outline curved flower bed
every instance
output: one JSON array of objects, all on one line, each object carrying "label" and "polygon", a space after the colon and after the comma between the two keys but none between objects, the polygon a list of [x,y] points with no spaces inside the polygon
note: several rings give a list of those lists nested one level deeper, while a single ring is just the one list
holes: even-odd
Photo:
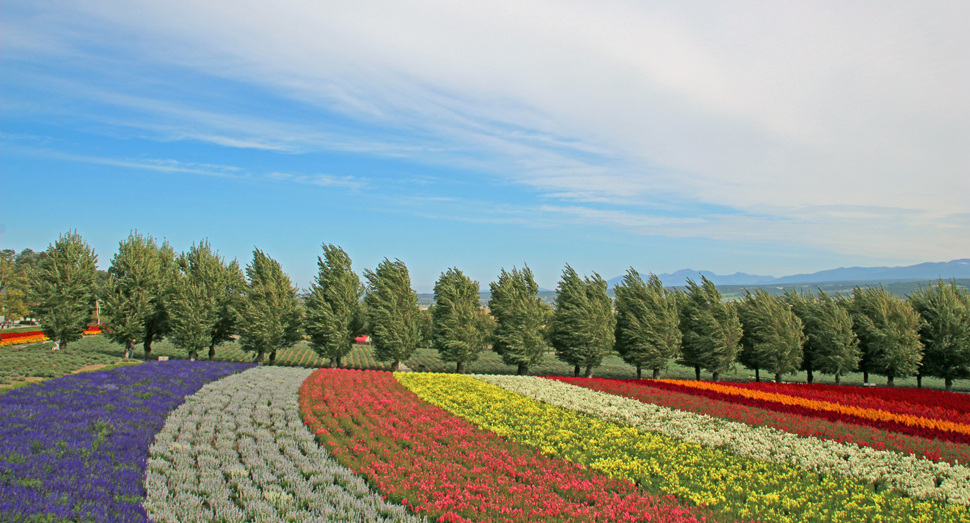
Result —
[{"label": "curved flower bed", "polygon": [[247,368],[248,364],[216,362],[173,362],[147,362],[108,371],[86,373],[48,380],[37,386],[12,391],[0,397],[0,521],[146,521],[141,505],[145,492],[142,481],[150,443],[170,411],[205,384]]},{"label": "curved flower bed", "polygon": [[907,455],[912,455],[936,461],[945,461],[952,464],[970,463],[970,445],[924,438],[884,430],[862,425],[850,424],[798,414],[786,413],[654,387],[640,385],[623,380],[595,378],[547,377],[565,383],[635,399],[642,402],[738,422],[751,426],[763,426],[795,434],[844,443],[860,445]]},{"label": "curved flower bed", "polygon": [[731,383],[735,386],[746,388],[806,397],[866,407],[881,408],[892,411],[899,411],[900,405],[904,408],[918,407],[917,415],[970,419],[970,395],[930,389],[921,389],[886,387],[871,388],[867,387],[821,384],[782,383],[768,382],[755,382],[753,383]]},{"label": "curved flower bed", "polygon": [[300,388],[300,406],[306,425],[342,464],[367,477],[371,484],[391,499],[444,521],[668,521],[683,522],[704,520],[694,512],[671,499],[643,495],[630,480],[611,478],[570,461],[550,457],[480,429],[473,424],[419,399],[386,372],[319,369]]},{"label": "curved flower bed", "polygon": [[338,464],[318,445],[300,419],[297,400],[298,389],[311,370],[279,367],[260,367],[207,385],[170,414],[151,448],[146,477],[147,497],[144,505],[151,520],[157,523],[182,523],[194,521],[244,522],[251,521],[303,521],[418,522],[424,519],[408,514],[402,506],[389,504],[371,491],[363,480]]},{"label": "curved flower bed", "polygon": [[664,380],[628,380],[638,386],[651,387],[680,392],[777,411],[821,418],[839,422],[869,426],[885,430],[931,439],[936,439],[970,445],[970,426],[938,420],[899,415],[875,409],[865,409],[773,393],[745,389],[717,383],[698,381]]},{"label": "curved flower bed", "polygon": [[467,376],[407,373],[395,376],[420,397],[484,428],[517,441],[595,468],[614,476],[633,480],[649,491],[673,494],[710,507],[717,518],[788,522],[801,521],[965,521],[970,515],[966,507],[912,499],[889,489],[877,492],[870,486],[841,477],[808,472],[786,465],[766,462],[621,426],[533,400]]},{"label": "curved flower bed", "polygon": [[706,447],[727,449],[737,454],[771,462],[790,464],[805,470],[857,478],[873,484],[881,484],[921,499],[935,499],[963,505],[970,505],[970,468],[925,460],[899,454],[796,435],[764,427],[758,428],[744,424],[643,403],[636,400],[578,387],[557,381],[525,376],[483,376],[476,378],[529,398],[642,430],[700,444]]}]

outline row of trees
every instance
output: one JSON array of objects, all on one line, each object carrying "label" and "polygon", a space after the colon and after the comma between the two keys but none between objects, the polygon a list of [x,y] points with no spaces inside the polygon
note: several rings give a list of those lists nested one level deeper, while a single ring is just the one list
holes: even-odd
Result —
[{"label": "row of trees", "polygon": [[538,287],[529,268],[505,270],[490,285],[491,297],[485,309],[479,302],[479,284],[454,267],[443,273],[434,287],[435,306],[420,312],[405,263],[384,259],[373,271],[365,269],[363,283],[353,269],[350,257],[338,246],[324,245],[317,276],[303,297],[277,262],[258,249],[244,271],[235,260],[228,263],[204,241],[177,255],[168,244],[134,232],[119,245],[103,285],[96,285],[96,255],[76,233],[64,234],[27,272],[36,312],[49,336],[65,345],[79,337],[99,288],[109,338],[120,343],[139,342],[150,359],[152,343],[166,337],[194,358],[206,348],[211,360],[218,345],[238,333],[242,347],[261,361],[307,337],[312,348],[338,368],[360,334],[371,334],[376,358],[397,368],[420,346],[430,345],[460,372],[489,346],[522,375],[541,363],[549,351],[587,377],[613,351],[638,370],[648,369],[656,379],[672,360],[694,368],[698,380],[705,369],[716,380],[739,363],[759,375],[763,369],[779,381],[783,375],[806,370],[809,383],[817,372],[840,377],[854,371],[883,375],[891,386],[896,378],[932,376],[944,379],[948,390],[955,379],[970,379],[970,296],[964,288],[940,281],[903,300],[879,287],[856,288],[850,298],[791,291],[777,297],[760,290],[734,302],[725,302],[713,283],[703,277],[683,290],[666,289],[654,274],[645,280],[631,268],[610,299],[606,283],[597,273],[583,278],[568,264],[558,285],[555,309],[538,299]]}]

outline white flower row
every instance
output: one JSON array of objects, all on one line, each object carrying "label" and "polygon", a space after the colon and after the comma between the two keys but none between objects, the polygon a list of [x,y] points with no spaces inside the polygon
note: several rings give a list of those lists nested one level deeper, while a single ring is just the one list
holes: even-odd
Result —
[{"label": "white flower row", "polygon": [[301,420],[298,407],[298,388],[313,370],[262,366],[208,384],[168,416],[150,451],[145,482],[147,497],[144,506],[150,519],[156,523],[225,522],[384,522],[418,522],[426,520],[407,513],[403,506],[386,503],[359,477],[337,463],[316,442]]},{"label": "white flower row", "polygon": [[919,499],[934,499],[970,506],[970,468],[867,447],[793,434],[769,427],[755,427],[706,415],[664,407],[553,380],[526,376],[477,375],[476,378],[533,399],[641,430],[697,443],[707,447],[722,448],[737,454],[771,462],[789,464],[805,470],[860,479],[872,483],[879,482]]}]

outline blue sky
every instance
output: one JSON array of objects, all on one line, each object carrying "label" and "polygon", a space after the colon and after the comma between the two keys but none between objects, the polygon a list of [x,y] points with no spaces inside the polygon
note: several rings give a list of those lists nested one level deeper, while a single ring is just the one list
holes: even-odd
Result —
[{"label": "blue sky", "polygon": [[131,229],[169,240],[178,251],[206,237],[224,255],[247,262],[256,246],[280,261],[299,287],[311,283],[323,242],[344,246],[360,272],[387,257],[406,261],[416,290],[429,292],[439,274],[454,265],[487,286],[503,267],[530,265],[542,287],[554,288],[564,264],[612,278],[631,266],[655,274],[687,268],[781,276],[851,265],[899,265],[970,257],[970,4],[958,1],[919,6],[911,2],[583,2],[495,1],[472,5],[451,2],[47,1],[0,1],[0,248],[43,249],[65,231],[75,228],[96,249],[103,269]]}]

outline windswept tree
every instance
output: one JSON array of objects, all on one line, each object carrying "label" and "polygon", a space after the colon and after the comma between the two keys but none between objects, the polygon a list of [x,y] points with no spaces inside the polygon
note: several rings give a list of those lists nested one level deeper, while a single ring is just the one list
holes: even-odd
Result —
[{"label": "windswept tree", "polygon": [[538,288],[530,267],[526,266],[521,270],[514,268],[509,273],[503,268],[497,282],[492,282],[490,286],[491,294],[488,306],[495,325],[492,341],[493,350],[500,355],[505,364],[515,366],[519,375],[527,375],[529,367],[540,365],[548,346],[547,337],[544,333],[548,306],[538,298]]},{"label": "windswept tree", "polygon": [[679,309],[674,291],[665,289],[660,279],[655,274],[650,274],[648,282],[644,282],[638,272],[630,268],[620,284],[615,288],[616,302],[616,323],[615,342],[616,350],[626,363],[636,366],[637,372],[637,379],[641,379],[641,371],[643,367],[653,370],[652,379],[658,379],[661,370],[666,368],[670,359],[679,353],[682,339],[682,335],[679,329]]},{"label": "windswept tree", "polygon": [[48,338],[58,341],[62,349],[66,349],[68,343],[80,339],[94,305],[95,280],[97,256],[77,232],[69,232],[60,236],[58,240],[47,249],[46,254],[37,266],[29,270],[29,278],[31,282],[31,292],[37,301],[34,312]]},{"label": "windswept tree", "polygon": [[863,353],[864,370],[866,382],[869,372],[887,377],[887,386],[893,386],[895,377],[903,378],[917,374],[923,355],[923,349],[919,334],[920,320],[919,316],[910,304],[881,287],[868,287],[864,289],[858,287],[854,289],[852,303],[853,322]]},{"label": "windswept tree", "polygon": [[226,264],[223,258],[213,251],[207,240],[203,240],[197,245],[193,244],[188,252],[180,255],[177,260],[178,271],[174,275],[168,306],[171,329],[170,339],[174,345],[187,351],[190,359],[197,359],[199,351],[208,348],[208,360],[214,359],[217,346],[229,340],[235,331],[237,316],[236,310],[241,303],[245,279],[237,261]]},{"label": "windswept tree", "polygon": [[365,277],[368,283],[364,299],[373,342],[375,358],[380,361],[391,361],[391,371],[398,371],[401,362],[410,358],[416,349],[420,340],[418,318],[417,293],[412,289],[407,266],[400,260],[391,261],[385,258],[378,266],[375,271],[365,270]]},{"label": "windswept tree", "polygon": [[683,336],[682,347],[682,364],[694,367],[696,377],[699,381],[702,367],[712,373],[712,379],[717,382],[721,373],[733,368],[739,351],[742,327],[733,304],[723,303],[721,295],[712,282],[702,275],[700,285],[688,278],[688,291],[680,298],[680,325]]},{"label": "windswept tree", "polygon": [[241,348],[245,351],[254,353],[254,361],[261,363],[265,354],[269,353],[269,364],[274,364],[278,351],[289,348],[302,339],[302,311],[297,296],[297,290],[278,262],[255,248],[252,263],[246,267],[247,284],[244,288],[244,298],[239,308],[238,326],[240,333]]},{"label": "windswept tree", "polygon": [[760,289],[753,294],[748,291],[737,306],[737,313],[742,326],[741,352],[745,361],[758,361],[758,368],[763,368],[774,374],[776,382],[780,382],[784,374],[797,372],[800,368],[802,361],[803,346],[806,340],[802,322],[787,304]]},{"label": "windswept tree", "polygon": [[359,278],[352,268],[352,261],[345,251],[340,247],[328,244],[323,244],[324,257],[318,257],[318,274],[305,300],[305,329],[310,338],[310,345],[316,353],[325,358],[329,358],[331,367],[341,367],[343,358],[347,356],[352,349],[356,336],[362,332],[363,326],[360,303],[365,289]]},{"label": "windswept tree", "polygon": [[861,356],[858,339],[853,329],[852,318],[847,308],[838,301],[819,289],[817,297],[811,293],[803,294],[788,289],[782,299],[791,306],[793,312],[802,320],[804,333],[808,337],[803,350],[804,354],[802,370],[806,370],[809,384],[814,381],[813,371],[834,376],[836,384],[840,383],[842,376],[857,370]]},{"label": "windswept tree", "polygon": [[170,326],[167,302],[176,271],[175,252],[166,241],[160,245],[149,235],[142,235],[135,231],[120,243],[118,252],[113,256],[108,273],[108,281],[102,295],[103,306],[102,313],[108,326],[106,334],[115,343],[126,344],[132,340],[143,345],[146,360],[151,359],[151,346],[154,341],[160,341],[170,332]]},{"label": "windswept tree", "polygon": [[946,283],[941,280],[936,284],[925,288],[921,287],[911,296],[909,301],[922,319],[919,330],[920,339],[925,349],[922,364],[921,374],[944,379],[946,391],[952,391],[954,379],[970,379],[970,293],[964,288],[951,281]]},{"label": "windswept tree", "polygon": [[616,320],[613,311],[612,301],[607,293],[607,283],[595,272],[592,278],[581,279],[574,269],[567,264],[564,270],[562,279],[558,284],[555,310],[552,322],[551,342],[560,360],[574,366],[574,375],[578,375],[581,368],[585,367],[585,377],[592,377],[593,369],[601,364],[604,357],[612,351],[614,345]]},{"label": "windswept tree", "polygon": [[479,293],[479,283],[472,280],[456,268],[452,268],[441,274],[435,285],[434,290],[435,305],[433,311],[432,345],[438,352],[441,360],[456,363],[456,372],[463,373],[465,369],[465,364],[477,360],[487,344],[488,333],[484,325]]}]

